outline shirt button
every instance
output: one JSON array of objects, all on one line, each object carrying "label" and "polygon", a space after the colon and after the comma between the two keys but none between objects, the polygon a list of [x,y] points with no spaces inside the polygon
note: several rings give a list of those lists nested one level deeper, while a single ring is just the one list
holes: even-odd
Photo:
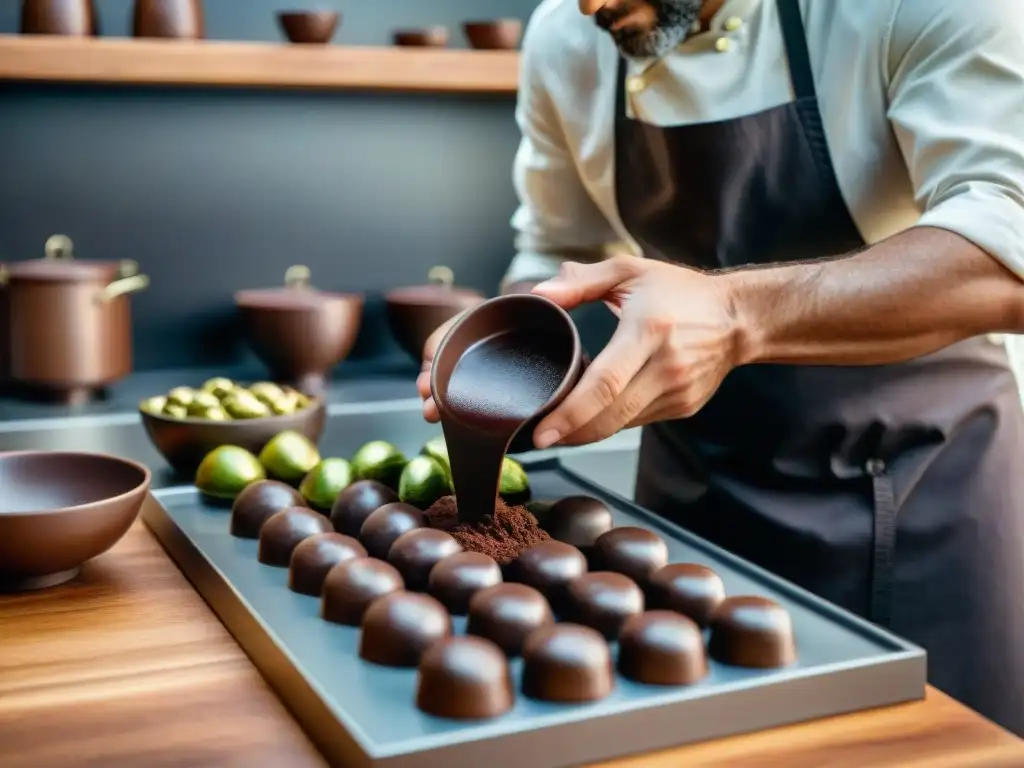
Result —
[{"label": "shirt button", "polygon": [[724,23],[724,28],[726,31],[733,32],[739,30],[743,25],[743,20],[738,17],[729,17]]},{"label": "shirt button", "polygon": [[627,77],[626,84],[626,88],[628,92],[634,94],[639,93],[647,87],[647,84],[643,76],[637,75]]},{"label": "shirt button", "polygon": [[716,40],[715,44],[715,48],[718,52],[723,53],[728,52],[732,47],[732,42],[729,38],[725,37],[721,37]]}]

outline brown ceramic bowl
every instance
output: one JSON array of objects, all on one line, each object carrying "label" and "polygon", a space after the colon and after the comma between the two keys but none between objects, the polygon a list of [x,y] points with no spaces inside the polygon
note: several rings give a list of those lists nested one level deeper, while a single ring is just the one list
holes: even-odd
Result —
[{"label": "brown ceramic bowl", "polygon": [[564,351],[564,373],[561,382],[546,403],[531,416],[518,430],[510,442],[507,452],[520,453],[534,449],[533,432],[539,422],[559,404],[578,383],[584,368],[582,347],[578,331],[568,313],[552,301],[530,293],[504,296],[488,300],[467,312],[453,325],[439,345],[431,367],[431,389],[434,400],[443,418],[451,416],[447,403],[448,382],[459,360],[466,351],[480,341],[504,333],[529,330],[541,335]]},{"label": "brown ceramic bowl", "polygon": [[333,36],[341,18],[339,13],[331,11],[289,11],[276,14],[278,21],[285,35],[290,42],[302,44],[327,44]]},{"label": "brown ceramic bowl", "polygon": [[407,47],[437,47],[442,48],[448,45],[450,36],[448,28],[441,26],[433,26],[422,29],[406,30],[398,30],[393,33],[393,41],[396,46]]},{"label": "brown ceramic bowl", "polygon": [[309,271],[304,267],[291,267],[286,274],[284,288],[241,291],[235,294],[235,302],[240,311],[248,340],[254,352],[268,368],[275,381],[288,384],[307,394],[318,395],[323,393],[330,370],[347,356],[355,342],[361,325],[364,302],[364,295],[321,292],[309,286]]},{"label": "brown ceramic bowl", "polygon": [[139,413],[144,427],[153,445],[177,473],[192,475],[209,452],[222,445],[233,445],[241,447],[257,455],[272,438],[283,431],[292,430],[304,435],[317,444],[323,433],[326,420],[326,409],[322,399],[313,399],[306,408],[293,413],[262,418],[227,421],[215,421],[198,418],[176,418],[154,414],[140,409]]},{"label": "brown ceramic bowl", "polygon": [[150,486],[150,470],[138,463],[108,455],[76,452],[25,451],[0,454],[0,591],[21,591],[55,586],[73,578],[85,562],[105,552],[121,539],[135,520]]},{"label": "brown ceramic bowl", "polygon": [[517,19],[498,19],[489,21],[475,21],[465,22],[463,27],[466,38],[472,48],[482,50],[513,50],[517,49],[521,40],[523,28],[522,22]]},{"label": "brown ceramic bowl", "polygon": [[483,303],[485,297],[476,291],[452,286],[453,278],[451,271],[444,267],[433,267],[428,275],[429,284],[392,289],[385,294],[385,302],[390,330],[400,346],[418,362],[422,359],[422,353],[427,339],[440,325],[461,312]]}]

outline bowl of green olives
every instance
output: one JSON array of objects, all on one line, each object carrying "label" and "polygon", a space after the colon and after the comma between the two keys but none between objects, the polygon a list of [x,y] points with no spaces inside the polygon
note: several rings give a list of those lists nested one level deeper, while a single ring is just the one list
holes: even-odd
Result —
[{"label": "bowl of green olives", "polygon": [[325,428],[326,412],[323,400],[287,386],[265,381],[244,385],[223,377],[215,377],[196,387],[175,387],[165,393],[144,399],[139,405],[140,419],[153,445],[175,471],[184,474],[193,474],[208,452],[222,445],[236,445],[257,455],[274,436],[285,430],[297,431],[316,444]]}]

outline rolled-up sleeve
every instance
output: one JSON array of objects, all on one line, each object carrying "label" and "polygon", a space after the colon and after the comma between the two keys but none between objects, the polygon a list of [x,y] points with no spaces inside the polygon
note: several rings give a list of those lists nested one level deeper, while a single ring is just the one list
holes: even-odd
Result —
[{"label": "rolled-up sleeve", "polygon": [[924,211],[917,225],[937,227],[953,231],[982,248],[1024,279],[1024,11],[1016,0],[903,0],[894,18],[889,45],[889,119],[905,158],[918,203]]},{"label": "rolled-up sleeve", "polygon": [[561,55],[553,30],[546,29],[543,8],[531,19],[523,39],[516,118],[521,134],[521,141],[514,160],[513,179],[519,205],[512,219],[517,254],[503,280],[504,285],[522,280],[545,279],[554,275],[564,259],[587,260],[601,257],[604,249],[618,241],[616,233],[585,188],[566,140],[559,116],[544,81],[546,77],[559,77],[553,59]]}]

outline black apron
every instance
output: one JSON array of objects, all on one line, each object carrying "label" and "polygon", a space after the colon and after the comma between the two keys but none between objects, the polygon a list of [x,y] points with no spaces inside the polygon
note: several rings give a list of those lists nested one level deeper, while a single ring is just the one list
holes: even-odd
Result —
[{"label": "black apron", "polygon": [[[931,683],[1007,728],[1024,736],[1024,415],[1005,348],[978,337],[904,364],[865,367],[752,365],[733,370],[711,401],[693,418],[651,425],[643,433],[636,500],[701,536],[926,648]],[[708,269],[834,256],[865,246],[838,188],[817,102],[798,0],[777,0],[796,101],[752,115],[718,122],[662,128],[627,117],[624,65],[620,60],[616,122],[616,194],[622,222],[649,257]]]}]

